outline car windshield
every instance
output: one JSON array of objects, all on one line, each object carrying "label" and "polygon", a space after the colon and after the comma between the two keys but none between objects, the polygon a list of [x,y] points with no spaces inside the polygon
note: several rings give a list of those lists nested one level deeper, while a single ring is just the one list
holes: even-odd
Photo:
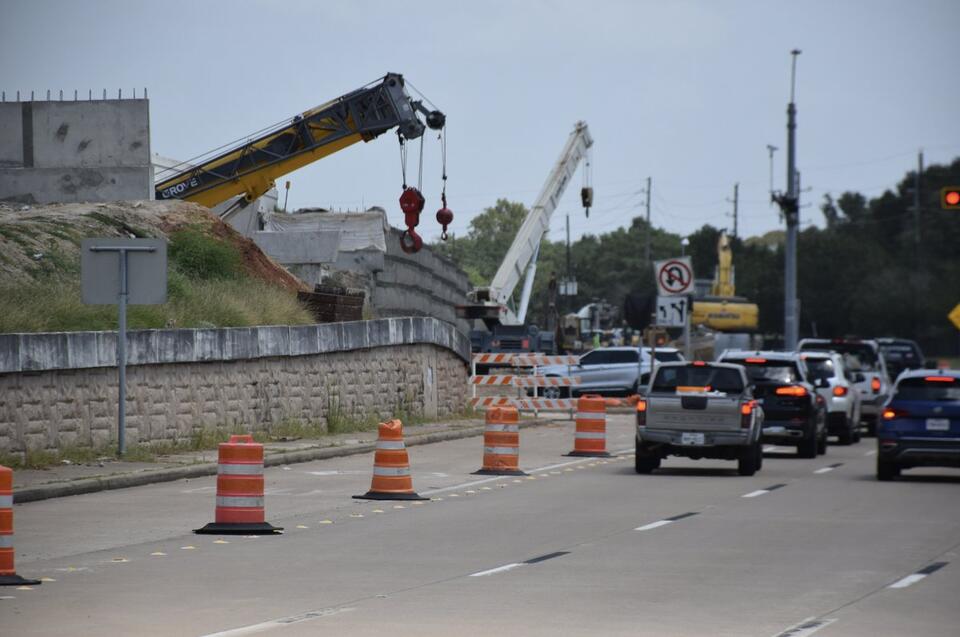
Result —
[{"label": "car windshield", "polygon": [[836,369],[833,360],[827,359],[808,358],[805,362],[809,373],[810,379],[814,381],[823,379],[828,380],[836,376]]},{"label": "car windshield", "polygon": [[724,362],[739,364],[743,365],[750,380],[755,383],[794,383],[802,380],[801,376],[795,362],[788,360],[749,359],[724,359]]},{"label": "car windshield", "polygon": [[946,376],[933,376],[924,378],[907,378],[898,383],[894,400],[947,402],[960,402],[960,383],[958,379]]},{"label": "car windshield", "polygon": [[655,354],[656,360],[660,362],[675,362],[683,360],[678,352],[662,351],[658,350]]},{"label": "car windshield", "polygon": [[832,350],[842,355],[846,368],[851,371],[858,372],[866,372],[879,371],[880,367],[877,353],[871,345],[865,343],[843,342],[825,342],[821,343],[807,343],[802,346],[801,350]]},{"label": "car windshield", "polygon": [[654,380],[652,390],[656,392],[675,392],[678,387],[700,387],[705,388],[709,391],[715,391],[727,393],[741,393],[744,388],[741,376],[735,369],[709,366],[691,366],[672,366],[659,368]]}]

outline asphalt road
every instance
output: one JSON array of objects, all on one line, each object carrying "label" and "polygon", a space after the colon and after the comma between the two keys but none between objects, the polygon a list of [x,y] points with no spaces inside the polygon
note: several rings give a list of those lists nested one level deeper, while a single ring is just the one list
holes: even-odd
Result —
[{"label": "asphalt road", "polygon": [[789,453],[768,453],[762,470],[752,478],[737,476],[733,462],[668,459],[654,476],[633,473],[631,418],[613,416],[608,447],[621,455],[605,460],[564,457],[573,442],[571,422],[525,430],[521,434],[521,466],[533,475],[526,478],[473,476],[482,456],[480,437],[411,448],[414,488],[433,500],[419,504],[352,500],[370,487],[371,454],[267,469],[267,520],[286,528],[285,535],[265,537],[197,536],[189,531],[213,520],[213,477],[25,504],[15,507],[18,573],[48,580],[31,590],[0,588],[0,627],[4,635],[278,635],[657,635],[806,636],[957,635],[960,624],[960,546],[959,471],[917,470],[890,484],[873,479],[873,439],[848,447],[831,446],[827,456],[805,461]]}]

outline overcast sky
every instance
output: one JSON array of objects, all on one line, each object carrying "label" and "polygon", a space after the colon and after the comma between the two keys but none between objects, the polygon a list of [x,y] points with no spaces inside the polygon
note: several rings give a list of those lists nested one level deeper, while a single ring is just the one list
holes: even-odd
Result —
[{"label": "overcast sky", "polygon": [[[785,187],[785,110],[789,95],[790,49],[797,48],[798,163],[805,189],[802,222],[823,222],[818,207],[824,194],[853,190],[875,197],[916,166],[916,151],[923,147],[927,163],[944,163],[960,155],[959,2],[955,0],[766,1],[418,2],[236,0],[213,1],[0,0],[0,85],[9,100],[16,90],[58,92],[149,89],[153,152],[185,160],[357,88],[389,72],[399,72],[448,114],[448,202],[456,217],[452,230],[464,233],[470,218],[500,197],[531,204],[577,119],[587,121],[593,136],[594,210],[586,220],[579,206],[579,174],[551,223],[551,239],[563,239],[563,215],[569,211],[574,235],[610,231],[643,212],[645,178],[652,177],[652,223],[686,234],[706,223],[729,227],[733,184],[740,182],[740,235],[756,235],[780,226],[776,211],[768,205],[768,144],[775,144],[775,188]],[[292,174],[289,206],[385,207],[394,226],[401,226],[399,151],[391,134],[349,148]],[[439,234],[433,214],[439,206],[439,143],[428,138],[423,184],[428,206],[419,230],[429,239]]]}]

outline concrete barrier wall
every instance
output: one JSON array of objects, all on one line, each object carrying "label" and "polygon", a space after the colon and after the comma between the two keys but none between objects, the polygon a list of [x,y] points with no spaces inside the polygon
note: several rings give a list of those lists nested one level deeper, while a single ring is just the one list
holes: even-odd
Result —
[{"label": "concrete barrier wall", "polygon": [[149,122],[149,102],[145,98],[89,101],[31,101],[0,104],[0,199],[28,203],[44,203],[152,199],[152,167],[150,159]]},{"label": "concrete barrier wall", "polygon": [[[127,431],[129,444],[184,441],[204,429],[219,427],[249,431],[265,430],[289,420],[326,425],[331,418],[388,418],[404,412],[439,418],[464,409],[467,392],[469,342],[453,326],[430,318],[415,317],[320,325],[214,329],[146,330],[130,331],[127,408]],[[22,452],[28,449],[56,450],[68,446],[104,448],[116,440],[117,382],[115,363],[116,332],[0,335],[0,452]]]}]

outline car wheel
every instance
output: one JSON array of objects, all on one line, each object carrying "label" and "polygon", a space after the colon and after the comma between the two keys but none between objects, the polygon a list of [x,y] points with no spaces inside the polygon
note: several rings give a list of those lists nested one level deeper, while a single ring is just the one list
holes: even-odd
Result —
[{"label": "car wheel", "polygon": [[852,444],[853,438],[853,434],[855,427],[851,426],[851,420],[846,414],[842,414],[842,430],[837,434],[838,440],[838,444],[843,445],[848,445]]},{"label": "car wheel", "polygon": [[877,458],[877,479],[880,481],[890,481],[899,476],[901,472],[901,468],[894,463]]},{"label": "car wheel", "polygon": [[738,460],[738,473],[742,476],[753,476],[760,468],[762,453],[762,448],[758,442],[744,449],[741,456]]},{"label": "car wheel", "polygon": [[871,416],[867,423],[867,436],[874,436],[875,438],[876,432],[876,425],[878,416]]},{"label": "car wheel", "polygon": [[797,453],[800,458],[815,458],[817,454],[818,442],[816,436],[809,436],[809,437],[802,439],[797,448]]},{"label": "car wheel", "polygon": [[817,455],[825,455],[827,452],[828,442],[826,432],[824,434],[818,441],[817,446]]},{"label": "car wheel", "polygon": [[859,423],[854,425],[851,435],[853,443],[859,443],[861,439],[861,435],[859,427]]},{"label": "car wheel", "polygon": [[635,472],[639,474],[650,474],[656,469],[660,467],[661,461],[659,457],[652,455],[640,446],[639,442],[637,442],[635,456]]},{"label": "car wheel", "polygon": [[564,393],[562,387],[549,386],[543,389],[543,397],[549,399],[558,399],[562,398]]}]

